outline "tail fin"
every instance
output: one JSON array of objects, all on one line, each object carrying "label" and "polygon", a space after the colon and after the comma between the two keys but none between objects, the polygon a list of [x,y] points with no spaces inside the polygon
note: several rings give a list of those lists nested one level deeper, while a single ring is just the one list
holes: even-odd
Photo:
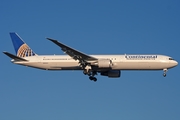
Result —
[{"label": "tail fin", "polygon": [[14,33],[10,33],[11,38],[13,43],[16,54],[18,57],[23,57],[34,56],[38,54],[35,54],[32,50],[22,39],[18,34],[13,32]]}]

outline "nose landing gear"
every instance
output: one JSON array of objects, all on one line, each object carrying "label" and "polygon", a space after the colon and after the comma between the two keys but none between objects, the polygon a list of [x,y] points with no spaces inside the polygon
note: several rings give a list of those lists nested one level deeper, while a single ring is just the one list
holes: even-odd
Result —
[{"label": "nose landing gear", "polygon": [[166,77],[167,69],[163,69],[164,73],[163,74],[164,77]]}]

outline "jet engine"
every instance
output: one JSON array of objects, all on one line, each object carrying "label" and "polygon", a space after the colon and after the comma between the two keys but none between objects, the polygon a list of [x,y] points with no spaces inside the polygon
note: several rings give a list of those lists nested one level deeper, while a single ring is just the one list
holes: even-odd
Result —
[{"label": "jet engine", "polygon": [[98,59],[98,64],[97,64],[99,68],[109,68],[113,66],[111,65],[113,65],[111,60],[103,59],[99,60]]},{"label": "jet engine", "polygon": [[121,76],[121,71],[119,70],[108,70],[110,71],[102,72],[101,73],[102,76],[107,76],[111,78],[117,78]]}]

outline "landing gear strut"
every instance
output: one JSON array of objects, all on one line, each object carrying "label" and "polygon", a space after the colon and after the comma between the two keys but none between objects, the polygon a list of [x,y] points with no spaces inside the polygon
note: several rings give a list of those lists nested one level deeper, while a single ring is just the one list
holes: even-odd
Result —
[{"label": "landing gear strut", "polygon": [[163,69],[164,73],[163,74],[164,77],[166,77],[167,69]]},{"label": "landing gear strut", "polygon": [[83,71],[83,72],[85,75],[89,75],[90,77],[91,73],[91,66],[89,66],[87,65]]}]

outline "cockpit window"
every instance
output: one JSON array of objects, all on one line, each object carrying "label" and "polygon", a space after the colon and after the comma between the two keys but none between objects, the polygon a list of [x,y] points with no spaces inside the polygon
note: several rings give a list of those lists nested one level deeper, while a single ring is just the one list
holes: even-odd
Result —
[{"label": "cockpit window", "polygon": [[175,60],[173,58],[169,58],[169,60]]}]

